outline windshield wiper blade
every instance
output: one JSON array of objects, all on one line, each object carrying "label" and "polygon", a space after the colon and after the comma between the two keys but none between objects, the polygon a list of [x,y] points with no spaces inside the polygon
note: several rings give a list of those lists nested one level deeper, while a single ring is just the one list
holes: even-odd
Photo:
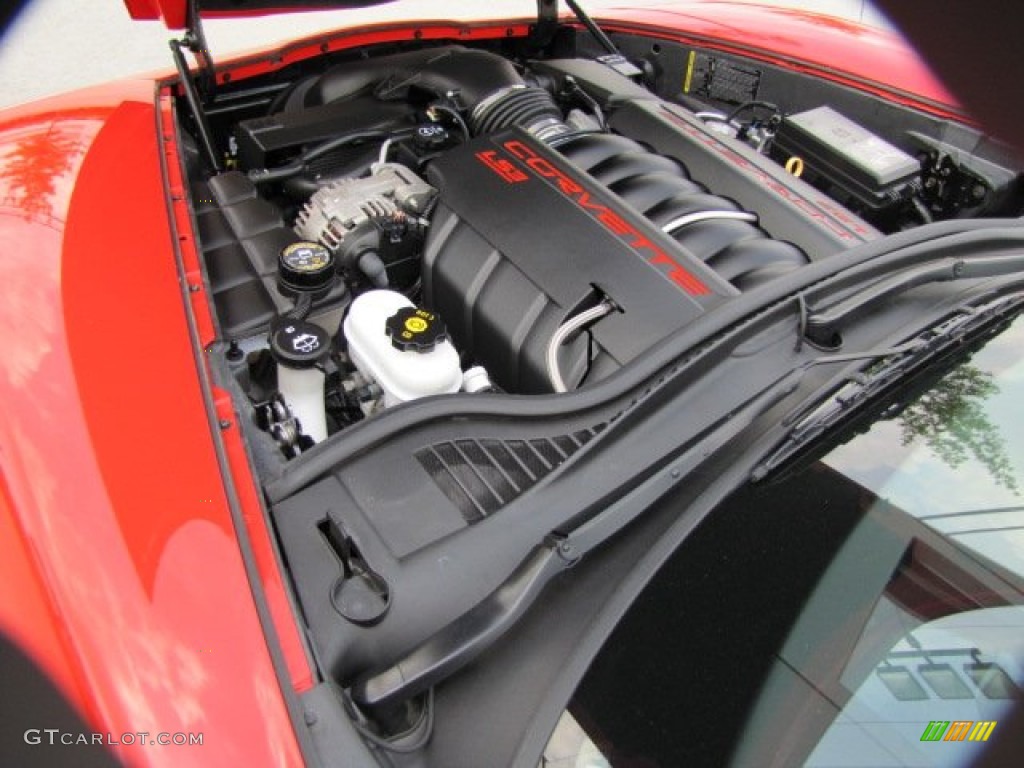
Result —
[{"label": "windshield wiper blade", "polygon": [[921,368],[950,350],[1019,310],[1024,304],[1024,293],[1013,293],[977,307],[965,305],[955,314],[906,342],[894,347],[844,354],[825,354],[806,363],[804,367],[864,360],[868,362],[867,367],[851,375],[840,387],[824,398],[813,399],[797,407],[782,423],[788,429],[784,442],[752,471],[751,478],[755,482],[761,480],[814,440],[829,431],[863,405],[897,384],[913,371]]},{"label": "windshield wiper blade", "polygon": [[883,300],[916,287],[930,283],[1003,276],[1019,272],[1024,280],[1024,252],[1015,254],[969,258],[946,258],[939,261],[902,270],[891,276],[872,284],[855,294],[828,307],[814,309],[808,314],[804,327],[804,335],[810,342],[827,347],[836,347],[835,339],[842,326],[859,317]]}]

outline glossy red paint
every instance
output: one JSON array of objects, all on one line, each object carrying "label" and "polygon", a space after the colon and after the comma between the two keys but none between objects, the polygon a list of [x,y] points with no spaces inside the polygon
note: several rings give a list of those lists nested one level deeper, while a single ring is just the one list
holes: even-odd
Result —
[{"label": "glossy red paint", "polygon": [[[223,468],[226,482],[233,491],[245,526],[245,537],[252,551],[257,573],[249,576],[258,578],[273,624],[273,634],[282,653],[292,686],[299,694],[313,686],[313,676],[291,607],[279,564],[272,545],[257,487],[237,424],[237,418],[228,393],[218,390],[213,395],[217,423],[230,425],[220,434],[228,467]],[[204,348],[215,340],[214,324],[194,236],[175,135],[170,85],[161,88],[159,100],[160,129],[172,220],[172,235],[176,238],[184,281],[188,287],[189,309],[194,322],[200,346]]]},{"label": "glossy red paint", "polygon": [[137,20],[162,20],[169,29],[183,29],[186,24],[186,12],[187,4],[185,0],[124,0],[126,6],[131,17]]},{"label": "glossy red paint", "polygon": [[0,560],[23,593],[18,601],[0,601],[0,623],[58,683],[96,729],[115,732],[203,732],[203,746],[120,746],[116,755],[128,764],[297,765],[302,761],[255,607],[232,521],[193,355],[172,244],[162,183],[153,83],[138,82],[60,101],[0,118],[0,274],[8,297],[0,308],[0,333],[5,349],[0,388],[7,415],[0,430],[4,495]]},{"label": "glossy red paint", "polygon": [[[301,1],[281,0],[281,7],[245,7],[244,0],[235,8],[228,6],[228,10],[212,10],[208,8],[200,12],[204,18],[230,18],[264,16],[297,12],[330,10],[332,5],[342,10],[347,6],[361,7],[375,3],[387,3],[391,0],[354,0],[348,3],[339,0],[335,3],[311,3],[306,7]],[[123,0],[132,18],[139,20],[162,20],[169,29],[183,29],[186,25],[188,0]]]},{"label": "glossy red paint", "polygon": [[[213,764],[300,764],[301,758],[252,600],[222,482],[232,481],[264,594],[294,689],[303,691],[313,684],[238,429],[222,434],[228,477],[217,463],[198,379],[172,246],[176,237],[186,285],[197,285],[188,302],[201,345],[213,340],[213,332],[176,152],[169,95],[164,92],[154,110],[154,82],[141,79],[67,95],[0,113],[0,243],[11,256],[0,262],[0,272],[16,299],[0,309],[0,337],[10,341],[0,392],[12,414],[0,435],[4,490],[0,558],[10,598],[0,608],[0,626],[34,658],[95,728],[115,732],[192,731],[207,735],[203,747],[120,747],[119,757],[129,764],[157,765],[182,761],[181,749],[203,749],[185,760]],[[397,39],[525,35],[526,26],[436,26],[344,32],[330,47],[351,47]],[[227,76],[266,71],[292,59],[276,56],[243,59],[226,67]],[[216,398],[216,418],[231,422],[234,414],[226,394]],[[292,49],[296,59],[323,52],[319,41]],[[169,202],[161,186],[160,152],[167,164]]]},{"label": "glossy red paint", "polygon": [[909,45],[896,33],[847,20],[797,9],[714,0],[668,6],[642,7],[625,6],[601,11],[600,16],[609,30],[645,31],[667,39],[680,40],[753,57],[798,71],[803,71],[945,117],[963,120],[966,116],[955,99]]},{"label": "glossy red paint", "polygon": [[44,668],[49,677],[70,701],[81,702],[87,698],[80,680],[67,654],[61,633],[60,617],[54,612],[45,583],[36,567],[33,551],[29,541],[23,536],[13,500],[4,477],[0,476],[0,632]]}]

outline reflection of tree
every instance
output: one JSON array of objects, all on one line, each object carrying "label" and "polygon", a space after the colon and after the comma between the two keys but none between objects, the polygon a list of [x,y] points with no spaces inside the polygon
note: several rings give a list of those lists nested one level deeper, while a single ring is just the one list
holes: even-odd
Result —
[{"label": "reflection of tree", "polygon": [[957,368],[915,402],[903,410],[899,417],[902,429],[902,444],[907,445],[921,437],[940,459],[954,469],[972,456],[986,468],[995,482],[1013,492],[1018,492],[1018,485],[1005,443],[997,425],[992,423],[984,407],[984,400],[1000,391],[990,374],[967,364]]},{"label": "reflection of tree", "polygon": [[44,218],[52,215],[58,181],[68,170],[81,151],[84,143],[82,138],[71,131],[62,130],[60,125],[45,131],[34,131],[19,139],[14,146],[0,158],[0,169],[4,175],[7,187],[7,194],[2,202],[6,205],[19,208],[29,216]]}]

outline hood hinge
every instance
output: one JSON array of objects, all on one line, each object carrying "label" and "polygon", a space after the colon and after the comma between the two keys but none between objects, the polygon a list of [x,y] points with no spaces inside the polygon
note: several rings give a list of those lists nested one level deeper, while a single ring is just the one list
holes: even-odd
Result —
[{"label": "hood hinge", "polygon": [[[197,6],[196,0],[189,0],[186,23],[186,33],[181,40],[171,39],[169,43],[185,96],[194,119],[202,150],[213,171],[218,172],[222,170],[223,166],[213,141],[212,134],[203,107],[213,100],[215,85],[214,63],[205,39]],[[198,69],[194,80],[183,53],[186,48],[192,53],[198,65]]]},{"label": "hood hinge", "polygon": [[186,23],[186,32],[180,43],[192,53],[198,66],[198,70],[196,78],[199,92],[204,104],[208,104],[213,98],[216,84],[215,75],[215,65],[206,40],[198,7],[197,0],[188,0]]},{"label": "hood hinge", "polygon": [[536,50],[541,50],[547,47],[552,41],[558,28],[558,11],[559,5],[558,0],[537,0],[537,20],[531,32],[530,38],[532,47]]}]

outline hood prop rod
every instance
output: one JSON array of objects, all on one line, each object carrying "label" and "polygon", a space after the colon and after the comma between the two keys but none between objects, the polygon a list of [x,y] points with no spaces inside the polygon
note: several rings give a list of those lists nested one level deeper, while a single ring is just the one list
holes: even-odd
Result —
[{"label": "hood prop rod", "polygon": [[[558,27],[558,0],[537,0],[537,22],[533,31],[535,47],[540,48],[546,47],[554,37]],[[615,57],[622,57],[621,53],[608,36],[580,5],[576,0],[566,0],[567,5],[575,17],[590,33],[608,54]]]}]

